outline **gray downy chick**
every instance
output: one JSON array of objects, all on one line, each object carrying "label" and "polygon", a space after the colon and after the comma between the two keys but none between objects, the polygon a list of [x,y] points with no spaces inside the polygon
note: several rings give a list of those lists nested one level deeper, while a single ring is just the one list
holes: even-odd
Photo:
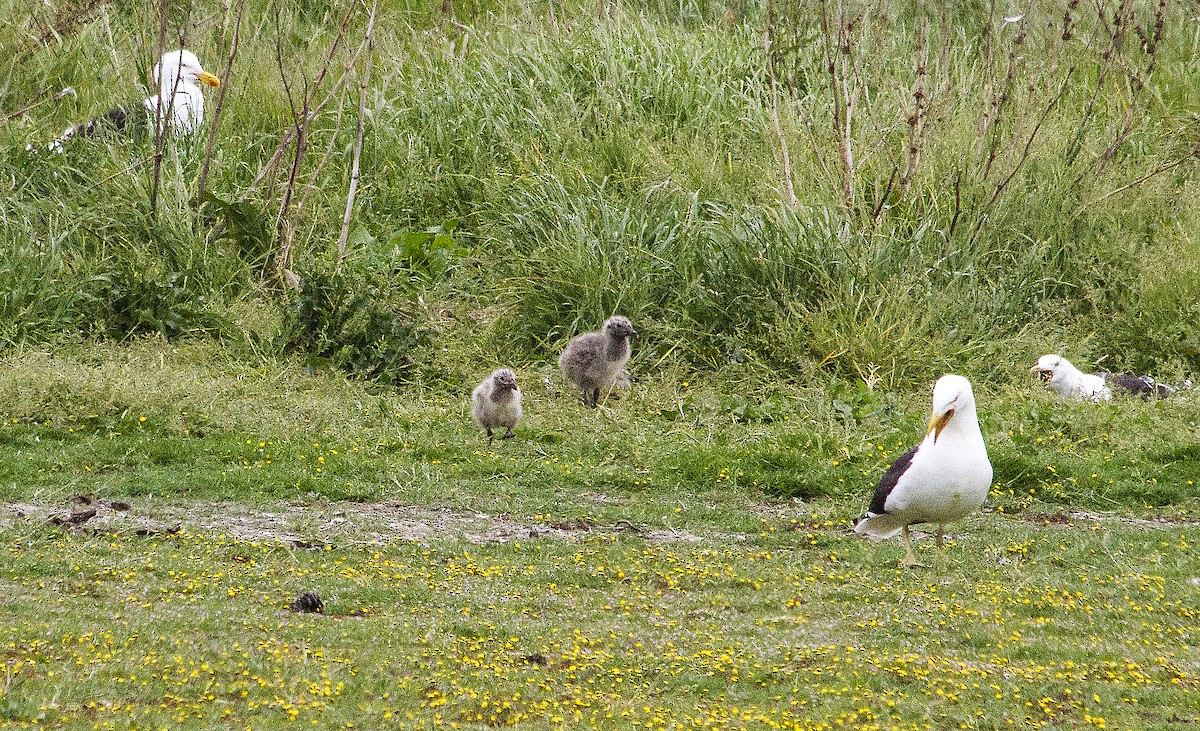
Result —
[{"label": "gray downy chick", "polygon": [[601,390],[611,390],[622,376],[631,352],[629,338],[638,335],[627,318],[615,315],[606,320],[602,329],[580,335],[571,340],[559,357],[559,366],[569,382],[583,391],[584,405],[598,406]]},{"label": "gray downy chick", "polygon": [[493,438],[493,430],[504,426],[506,433],[500,438],[507,439],[515,436],[513,430],[522,416],[521,400],[522,396],[521,391],[517,384],[515,373],[509,368],[501,368],[496,370],[474,389],[472,395],[472,416],[475,422],[486,431],[490,443]]}]

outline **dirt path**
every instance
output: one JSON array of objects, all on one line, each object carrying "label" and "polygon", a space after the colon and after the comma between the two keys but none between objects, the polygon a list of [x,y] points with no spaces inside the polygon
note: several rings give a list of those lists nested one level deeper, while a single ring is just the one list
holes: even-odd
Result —
[{"label": "dirt path", "polygon": [[[243,540],[279,541],[302,547],[356,544],[383,544],[394,540],[424,542],[464,540],[476,544],[542,539],[576,541],[591,533],[632,535],[654,542],[698,542],[704,538],[686,531],[649,529],[622,520],[605,526],[581,519],[539,525],[501,515],[454,511],[448,508],[418,506],[402,503],[281,503],[273,509],[252,508],[243,504],[207,501],[171,503],[149,500],[139,503],[126,503],[76,495],[61,503],[0,503],[0,530],[21,525],[53,524],[69,530],[141,535],[164,535],[181,532],[222,534]],[[723,534],[712,538],[737,540],[742,537]]]}]

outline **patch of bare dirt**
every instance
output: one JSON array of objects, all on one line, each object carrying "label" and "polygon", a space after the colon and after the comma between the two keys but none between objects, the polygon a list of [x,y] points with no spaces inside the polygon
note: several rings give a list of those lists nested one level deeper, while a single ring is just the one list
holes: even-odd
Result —
[{"label": "patch of bare dirt", "polygon": [[1101,522],[1106,521],[1118,521],[1130,525],[1158,528],[1179,526],[1186,527],[1200,527],[1200,521],[1187,516],[1177,515],[1172,515],[1143,518],[1106,514],[1100,514],[1082,511],[1071,511],[1071,517],[1081,520]]},{"label": "patch of bare dirt", "polygon": [[[182,532],[223,534],[240,540],[284,542],[302,548],[321,548],[327,545],[382,544],[393,541],[424,542],[462,540],[478,544],[545,539],[576,543],[592,533],[633,535],[654,542],[699,542],[703,537],[682,530],[651,530],[622,520],[606,526],[584,519],[543,524],[530,523],[504,515],[492,515],[400,503],[285,503],[274,509],[253,508],[237,503],[212,502],[167,503],[156,500],[121,502],[90,499],[85,510],[78,509],[81,502],[73,497],[62,504],[0,503],[0,528],[24,524],[48,524],[82,532],[146,535],[170,535]],[[712,538],[738,540],[737,536],[719,535]]]},{"label": "patch of bare dirt", "polygon": [[1027,522],[1038,524],[1045,526],[1071,526],[1076,523],[1070,514],[1061,513],[1027,514],[1022,513],[1017,515],[1017,519]]}]

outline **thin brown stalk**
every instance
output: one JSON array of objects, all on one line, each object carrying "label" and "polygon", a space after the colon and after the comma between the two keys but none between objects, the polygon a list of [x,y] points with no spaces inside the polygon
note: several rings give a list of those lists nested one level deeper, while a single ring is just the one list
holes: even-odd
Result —
[{"label": "thin brown stalk", "polygon": [[101,186],[105,183],[123,174],[145,165],[153,160],[153,154],[142,159],[129,164],[121,170],[114,173],[99,181],[90,184],[90,188],[97,188]]},{"label": "thin brown stalk", "polygon": [[[1015,177],[1030,157],[1034,143],[1038,136],[1043,125],[1062,99],[1068,87],[1075,70],[1072,66],[1067,72],[1056,94],[1048,103],[1042,112],[1026,140],[1020,156],[1015,164],[1004,179],[997,184],[991,197],[979,212],[981,214],[995,204],[1007,186]],[[979,215],[971,239],[977,235],[986,219],[985,215]]]},{"label": "thin brown stalk", "polygon": [[197,199],[204,193],[209,172],[215,141],[217,137],[220,114],[225,100],[232,67],[238,51],[240,30],[245,8],[245,0],[238,0],[236,15],[227,62],[220,76],[221,83],[214,105],[202,168],[197,185]]},{"label": "thin brown stalk", "polygon": [[367,44],[363,75],[360,81],[360,89],[356,138],[353,150],[351,174],[346,203],[338,245],[338,255],[337,260],[340,264],[345,258],[350,225],[359,182],[361,154],[364,136],[366,108],[373,57],[374,41],[374,27],[379,0],[374,0],[367,25],[365,39]]},{"label": "thin brown stalk", "polygon": [[1020,157],[1007,176],[997,185],[993,194],[987,205],[989,207],[994,204],[1008,184],[1013,180],[1030,156],[1033,145],[1043,125],[1053,111],[1057,107],[1069,85],[1070,80],[1075,70],[1073,66],[1067,72],[1057,92],[1040,115],[1024,146]]},{"label": "thin brown stalk", "polygon": [[[293,140],[294,128],[288,127],[281,135],[280,140],[271,158],[263,165],[256,177],[244,192],[242,196],[243,199],[263,181],[268,175],[272,176],[272,185],[275,169]],[[324,98],[309,111],[309,121],[316,118],[334,98],[340,98],[340,93],[350,76],[348,72],[340,77]],[[352,57],[348,66],[355,62],[365,47],[365,43]],[[267,188],[274,187],[268,184]]]},{"label": "thin brown stalk", "polygon": [[66,96],[75,94],[74,88],[69,86],[64,88],[56,93],[51,93],[51,89],[47,89],[36,96],[34,101],[29,103],[25,106],[0,118],[0,123],[5,123],[49,102],[60,100]]},{"label": "thin brown stalk", "polygon": [[845,42],[840,60],[840,103],[839,107],[841,122],[839,130],[839,148],[843,165],[843,193],[848,211],[853,208],[855,197],[854,183],[856,174],[852,137],[852,116],[856,106],[856,95],[852,94],[850,88],[850,31],[848,25],[842,25],[845,30]]},{"label": "thin brown stalk", "polygon": [[780,146],[783,177],[789,204],[793,207],[797,206],[799,202],[795,192],[788,144],[782,128],[779,112],[777,84],[771,48],[771,42],[769,32],[764,37],[764,50],[766,57],[766,65],[770,86],[770,105],[773,128]]},{"label": "thin brown stalk", "polygon": [[830,79],[832,121],[841,163],[841,191],[845,208],[849,211],[854,207],[854,182],[856,174],[852,138],[852,120],[857,98],[850,88],[853,30],[854,21],[845,17],[844,12],[832,11],[825,1],[822,5],[822,33],[824,41],[826,70]]},{"label": "thin brown stalk", "polygon": [[[1134,26],[1147,55],[1144,71],[1131,67],[1121,55],[1115,55],[1116,62],[1126,72],[1129,101],[1123,105],[1125,109],[1125,116],[1111,143],[1099,157],[1095,169],[1098,174],[1116,155],[1120,147],[1129,137],[1133,130],[1135,121],[1142,112],[1136,100],[1145,93],[1147,80],[1153,72],[1157,61],[1158,46],[1163,36],[1165,25],[1163,10],[1164,3],[1160,1],[1155,17],[1155,26],[1152,34],[1146,34],[1140,27]],[[1120,27],[1126,30],[1134,21],[1133,9],[1122,3],[1121,9],[1129,13]],[[1123,36],[1119,48],[1123,48],[1125,40]]]},{"label": "thin brown stalk", "polygon": [[826,179],[833,181],[834,175],[826,161],[826,146],[816,135],[816,124],[813,118],[803,107],[801,100],[797,100],[797,112],[812,148],[813,158],[817,163]]},{"label": "thin brown stalk", "polygon": [[926,119],[925,113],[928,102],[928,93],[926,79],[928,60],[928,37],[929,31],[927,22],[922,22],[918,38],[918,45],[915,55],[915,87],[912,93],[913,103],[913,110],[906,120],[909,129],[907,142],[905,171],[901,174],[898,184],[899,195],[903,195],[916,173],[925,139]]},{"label": "thin brown stalk", "polygon": [[[1108,38],[1107,48],[1101,53],[1101,63],[1097,73],[1095,86],[1076,127],[1075,133],[1068,145],[1065,155],[1065,159],[1068,164],[1072,163],[1082,149],[1082,145],[1088,124],[1095,114],[1096,106],[1103,93],[1108,76],[1115,66],[1121,40],[1119,35],[1113,35],[1113,30],[1104,18],[1103,9],[1098,7],[1097,11]],[[1088,45],[1090,49],[1091,40]]]},{"label": "thin brown stalk", "polygon": [[[261,168],[255,178],[240,197],[244,200],[269,175],[273,177],[276,168],[294,139],[295,130],[294,126],[284,130],[273,154]],[[322,100],[309,108],[307,123],[316,118],[332,100],[339,97],[342,89],[350,77],[350,71],[357,63],[359,57],[365,48],[364,41],[346,63],[345,71]],[[357,7],[357,3],[351,3],[339,26],[338,33],[311,88],[315,91],[326,75],[334,54],[346,32],[353,13]]]},{"label": "thin brown stalk", "polygon": [[1195,161],[1200,153],[1200,151],[1193,151],[1187,155],[1157,167],[1136,179],[1109,192],[1083,205],[1076,211],[1075,216],[1077,216],[1089,207],[1093,206],[1121,193],[1138,186],[1163,173],[1174,169],[1190,161]]},{"label": "thin brown stalk", "polygon": [[321,158],[309,176],[308,182],[304,187],[301,196],[296,205],[295,212],[297,219],[305,206],[312,192],[318,189],[317,182],[321,173],[327,165],[337,144],[342,126],[345,102],[345,93],[339,99],[333,126],[329,141]]},{"label": "thin brown stalk", "polygon": [[[291,165],[276,218],[276,237],[280,244],[276,267],[281,276],[286,277],[285,273],[291,270],[292,237],[286,234],[290,221],[287,213],[299,171],[307,146],[307,128],[310,121],[309,110],[310,95],[306,80],[300,108],[297,108],[294,94],[285,69],[280,33],[276,32],[276,51],[277,63],[292,117],[295,146]],[[277,28],[278,26],[279,10],[277,5],[275,9]]]},{"label": "thin brown stalk", "polygon": [[947,230],[946,239],[951,240],[955,231],[963,210],[962,205],[961,191],[962,177],[963,173],[961,168],[956,169],[954,188],[954,209],[950,224]]},{"label": "thin brown stalk", "polygon": [[[157,213],[157,198],[161,180],[161,167],[165,142],[165,128],[164,121],[169,120],[174,100],[174,93],[171,94],[171,101],[168,105],[168,109],[163,109],[161,89],[162,76],[159,81],[158,102],[155,106],[154,145],[152,181],[150,196],[150,212],[153,218]],[[168,13],[171,0],[161,0],[158,5],[159,15],[159,25],[157,37],[157,62],[160,63],[166,47],[166,37],[168,25]],[[180,74],[176,74],[177,81]]]},{"label": "thin brown stalk", "polygon": [[981,97],[986,105],[983,110],[976,151],[976,158],[982,159],[994,115],[987,101],[995,76],[993,24],[996,16],[995,5],[995,0],[990,0],[989,7],[982,30],[981,44],[983,48],[980,72],[981,82]]},{"label": "thin brown stalk", "polygon": [[1007,70],[1001,90],[997,93],[993,93],[991,101],[992,112],[986,117],[984,135],[987,140],[987,157],[983,164],[982,180],[988,178],[999,155],[1003,133],[1002,125],[1006,105],[1011,101],[1015,86],[1018,57],[1017,48],[1023,44],[1025,39],[1025,19],[1017,22],[1017,29],[1009,50]]},{"label": "thin brown stalk", "polygon": [[899,172],[898,166],[893,168],[887,182],[881,191],[878,184],[878,180],[875,181],[873,196],[874,202],[871,214],[871,220],[873,223],[878,221],[895,186]]}]

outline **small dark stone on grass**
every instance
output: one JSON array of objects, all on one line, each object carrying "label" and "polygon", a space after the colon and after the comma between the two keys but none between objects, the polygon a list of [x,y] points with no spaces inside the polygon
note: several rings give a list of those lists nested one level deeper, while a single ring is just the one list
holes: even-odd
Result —
[{"label": "small dark stone on grass", "polygon": [[291,611],[303,613],[322,613],[324,606],[322,601],[316,593],[311,591],[304,591],[295,598],[290,605]]}]

